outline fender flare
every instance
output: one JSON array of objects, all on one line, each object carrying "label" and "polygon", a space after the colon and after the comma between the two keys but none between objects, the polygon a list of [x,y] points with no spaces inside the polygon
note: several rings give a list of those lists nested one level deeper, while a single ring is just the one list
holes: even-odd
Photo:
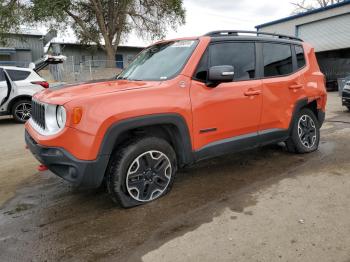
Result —
[{"label": "fender flare", "polygon": [[104,135],[104,137],[100,147],[99,155],[111,155],[114,149],[115,143],[118,137],[123,133],[133,129],[152,126],[157,125],[170,125],[174,126],[177,130],[180,135],[171,133],[172,141],[176,144],[179,158],[181,165],[186,165],[192,163],[194,160],[190,132],[185,120],[181,115],[172,113],[167,114],[161,114],[149,115],[127,119],[116,123],[111,125],[107,130]]},{"label": "fender flare", "polygon": [[295,117],[299,111],[303,108],[308,105],[308,100],[307,98],[303,98],[299,100],[298,100],[295,105],[293,111],[291,119],[289,126],[289,134],[291,133],[294,126],[296,122],[296,118]]}]

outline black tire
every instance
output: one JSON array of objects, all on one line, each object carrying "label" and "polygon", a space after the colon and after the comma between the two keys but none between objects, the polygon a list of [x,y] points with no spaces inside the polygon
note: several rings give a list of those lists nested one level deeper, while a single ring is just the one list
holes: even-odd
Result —
[{"label": "black tire", "polygon": [[113,154],[106,175],[107,189],[110,196],[115,203],[119,203],[123,207],[128,208],[147,203],[159,198],[168,193],[172,187],[177,169],[176,155],[173,149],[168,142],[163,139],[152,137],[144,137],[136,140],[124,146]]},{"label": "black tire", "polygon": [[[29,119],[31,116],[31,100],[27,99],[23,99],[14,103],[11,110],[12,115],[15,121],[19,123],[24,123],[29,120]],[[20,112],[21,110],[21,114]]]},{"label": "black tire", "polygon": [[350,106],[347,106],[347,108],[350,112]]},{"label": "black tire", "polygon": [[315,151],[318,149],[320,138],[320,125],[314,113],[310,109],[304,108],[295,116],[290,138],[286,142],[287,149],[289,152],[301,154],[310,153]]}]

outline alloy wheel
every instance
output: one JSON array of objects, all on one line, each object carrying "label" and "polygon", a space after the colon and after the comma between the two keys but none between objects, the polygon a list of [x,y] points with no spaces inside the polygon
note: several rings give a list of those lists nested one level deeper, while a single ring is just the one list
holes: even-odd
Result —
[{"label": "alloy wheel", "polygon": [[159,151],[148,151],[138,156],[138,157],[133,161],[128,170],[126,178],[126,185],[128,192],[132,198],[138,201],[143,202],[148,202],[160,197],[167,188],[171,180],[172,170],[172,166],[171,162],[167,156],[163,153]]},{"label": "alloy wheel", "polygon": [[298,125],[298,134],[301,142],[305,147],[310,149],[311,148],[315,145],[317,138],[317,133],[316,126],[314,121],[311,117],[307,115],[303,115],[299,120]]},{"label": "alloy wheel", "polygon": [[26,121],[30,119],[31,115],[31,111],[32,107],[30,103],[24,102],[17,105],[14,111],[17,118],[21,120],[22,121]]}]

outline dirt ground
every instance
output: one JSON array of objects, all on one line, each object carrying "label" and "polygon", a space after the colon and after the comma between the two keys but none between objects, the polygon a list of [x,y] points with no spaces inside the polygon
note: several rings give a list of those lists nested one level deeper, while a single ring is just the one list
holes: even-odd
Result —
[{"label": "dirt ground", "polygon": [[23,127],[5,119],[0,120],[1,137],[0,178],[0,261],[319,261],[350,261],[350,113],[340,106],[340,99],[335,92],[329,95],[327,120],[321,131],[321,143],[319,151],[308,155],[295,155],[287,153],[283,146],[272,146],[202,162],[191,168],[180,172],[169,195],[150,204],[132,209],[122,209],[114,205],[103,191],[79,191],[49,172],[37,173],[35,169],[37,163],[24,148]]}]

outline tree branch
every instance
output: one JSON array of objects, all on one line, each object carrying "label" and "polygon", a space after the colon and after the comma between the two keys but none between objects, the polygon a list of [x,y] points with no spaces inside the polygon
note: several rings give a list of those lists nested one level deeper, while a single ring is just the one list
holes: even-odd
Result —
[{"label": "tree branch", "polygon": [[68,9],[63,10],[79,25],[82,30],[82,32],[84,35],[90,39],[95,43],[101,48],[104,49],[104,48],[100,43],[100,39],[96,39],[96,37],[91,34],[87,28],[84,22],[81,18],[74,14]]}]

